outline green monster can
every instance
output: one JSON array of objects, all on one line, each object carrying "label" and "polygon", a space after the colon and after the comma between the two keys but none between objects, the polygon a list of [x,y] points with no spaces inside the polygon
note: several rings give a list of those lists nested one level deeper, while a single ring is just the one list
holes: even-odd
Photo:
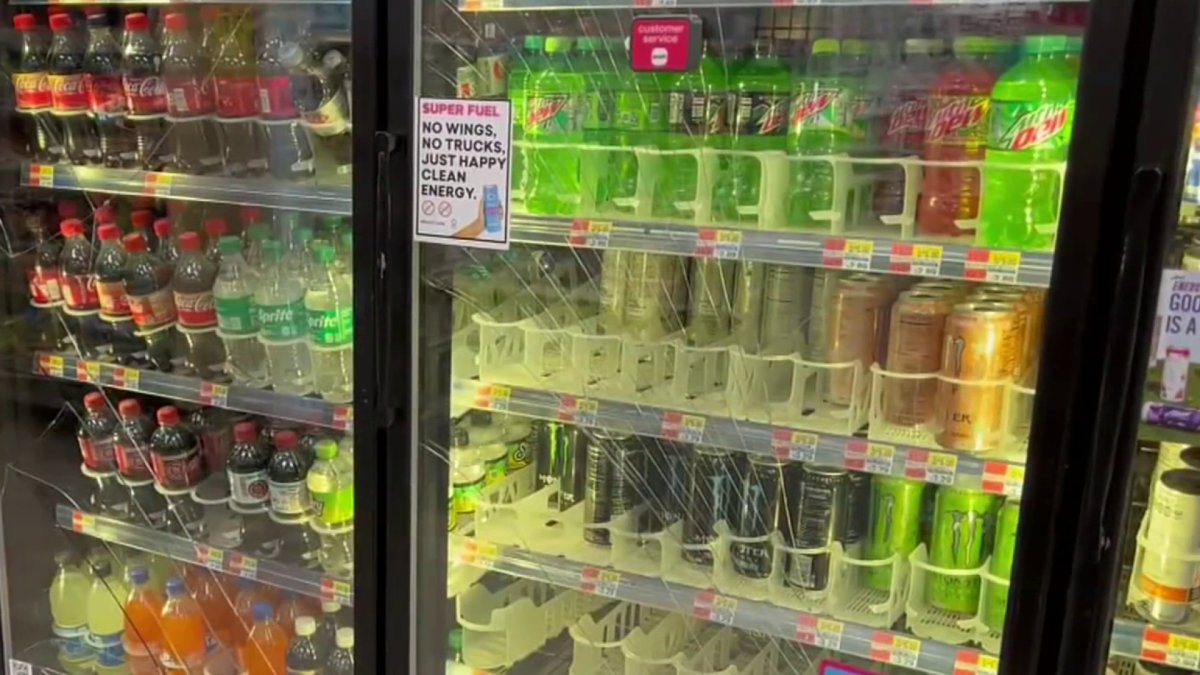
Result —
[{"label": "green monster can", "polygon": [[[980,568],[989,555],[996,508],[1000,504],[997,496],[981,492],[951,487],[941,487],[936,491],[933,525],[930,542],[929,561],[933,566],[950,570],[972,570]],[[982,579],[975,575],[959,576],[930,572],[927,588],[928,601],[937,608],[958,613],[975,614],[978,606]]]},{"label": "green monster can", "polygon": [[[898,553],[905,560],[921,541],[921,516],[926,488],[926,483],[896,477],[875,475],[872,479],[870,522],[866,551],[866,560],[885,560]],[[866,584],[871,589],[887,591],[891,588],[893,567],[889,566],[866,567]]]},{"label": "green monster can", "polygon": [[[999,511],[995,541],[989,566],[989,571],[993,576],[1001,578],[1007,581],[1011,578],[1019,519],[1020,505],[1019,500],[1007,499]],[[987,593],[984,622],[992,630],[999,631],[1003,629],[1010,587],[991,584]]]}]

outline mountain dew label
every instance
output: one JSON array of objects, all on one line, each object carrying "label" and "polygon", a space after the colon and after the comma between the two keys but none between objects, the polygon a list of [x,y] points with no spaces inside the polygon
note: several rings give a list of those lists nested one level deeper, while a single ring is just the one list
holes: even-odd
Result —
[{"label": "mountain dew label", "polygon": [[307,314],[309,337],[313,344],[322,347],[339,347],[353,343],[353,314],[351,308],[334,308],[326,310],[320,310],[308,309]]},{"label": "mountain dew label", "polygon": [[303,301],[299,299],[292,302],[266,305],[262,304],[257,305],[257,313],[261,328],[261,336],[269,340],[290,340],[304,337],[306,333],[306,327],[305,311]]},{"label": "mountain dew label", "polygon": [[935,96],[930,98],[927,116],[926,142],[932,144],[966,144],[977,143],[981,145],[986,142],[988,130],[987,124],[990,100],[987,96]]},{"label": "mountain dew label", "polygon": [[738,102],[736,114],[736,125],[739,136],[774,136],[784,134],[787,130],[787,118],[788,96],[782,93],[743,93],[738,95]]},{"label": "mountain dew label", "polygon": [[798,94],[793,99],[792,104],[790,129],[793,134],[812,129],[844,129],[848,119],[848,98],[846,90],[839,88],[814,88],[813,90]]},{"label": "mountain dew label", "polygon": [[673,133],[692,136],[715,135],[723,135],[729,133],[728,120],[728,96],[723,92],[706,93],[702,90],[671,92],[669,96],[668,115],[668,129]]},{"label": "mountain dew label", "polygon": [[537,96],[529,101],[526,120],[525,133],[529,135],[553,135],[575,133],[581,131],[581,122],[579,112],[579,102],[574,94],[549,94]]},{"label": "mountain dew label", "polygon": [[614,92],[603,90],[591,93],[586,99],[582,125],[585,131],[604,131],[610,129],[613,123],[613,114],[615,103]]},{"label": "mountain dew label", "polygon": [[1042,150],[1061,151],[1064,157],[1070,138],[1070,125],[1073,117],[1074,101],[1030,102],[1019,102],[997,101],[993,110],[989,140],[989,148],[1018,152],[1029,150]]}]

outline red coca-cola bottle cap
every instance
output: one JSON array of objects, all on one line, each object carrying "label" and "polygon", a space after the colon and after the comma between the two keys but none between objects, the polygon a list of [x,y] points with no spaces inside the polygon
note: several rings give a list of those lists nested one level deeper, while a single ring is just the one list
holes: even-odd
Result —
[{"label": "red coca-cola bottle cap", "polygon": [[131,216],[131,222],[133,227],[140,230],[144,230],[150,227],[154,218],[154,214],[148,210],[140,210],[132,212]]},{"label": "red coca-cola bottle cap", "polygon": [[84,229],[82,221],[72,218],[61,221],[60,230],[64,237],[82,236]]},{"label": "red coca-cola bottle cap", "polygon": [[157,237],[162,238],[169,237],[173,228],[172,221],[168,218],[164,217],[155,220],[153,224],[153,229]]},{"label": "red coca-cola bottle cap", "polygon": [[257,438],[257,431],[253,421],[242,421],[234,425],[233,432],[235,442],[240,443],[253,443]]},{"label": "red coca-cola bottle cap", "polygon": [[36,19],[34,15],[26,13],[14,16],[13,24],[16,29],[23,32],[34,30],[36,27]]},{"label": "red coca-cola bottle cap", "polygon": [[149,21],[148,17],[145,13],[137,12],[125,15],[125,26],[126,30],[137,31],[144,31],[149,29]]},{"label": "red coca-cola bottle cap", "polygon": [[102,224],[98,229],[97,232],[99,239],[103,241],[114,241],[120,238],[120,229],[114,224]]},{"label": "red coca-cola bottle cap", "polygon": [[103,224],[114,223],[116,222],[116,213],[114,208],[110,205],[104,205],[95,209],[94,215],[96,222]]},{"label": "red coca-cola bottle cap", "polygon": [[218,239],[226,233],[227,229],[227,222],[222,218],[210,218],[204,221],[203,227],[206,234],[210,239]]},{"label": "red coca-cola bottle cap", "polygon": [[288,450],[296,448],[298,444],[298,438],[294,431],[281,431],[275,434],[274,441],[278,450]]},{"label": "red coca-cola bottle cap", "polygon": [[173,406],[165,406],[158,409],[156,415],[158,423],[162,426],[172,426],[178,424],[180,421],[179,411]]},{"label": "red coca-cola bottle cap", "polygon": [[103,394],[100,392],[91,392],[84,397],[84,405],[87,410],[95,410],[104,408],[106,405],[106,401]]},{"label": "red coca-cola bottle cap", "polygon": [[257,207],[247,206],[241,208],[239,213],[243,223],[254,223],[261,220],[261,210]]},{"label": "red coca-cola bottle cap", "polygon": [[166,30],[173,32],[182,32],[187,30],[187,19],[185,14],[179,13],[170,13],[165,16],[164,23]]},{"label": "red coca-cola bottle cap", "polygon": [[70,30],[72,24],[71,17],[65,13],[64,13],[50,15],[49,23],[51,30],[55,32],[64,32]]},{"label": "red coca-cola bottle cap", "polygon": [[189,253],[198,253],[201,249],[199,236],[194,232],[185,232],[179,236],[178,241],[179,247],[181,251]]},{"label": "red coca-cola bottle cap", "polygon": [[139,401],[135,399],[126,399],[119,402],[118,406],[118,410],[122,418],[127,418],[134,417],[141,414],[142,409]]},{"label": "red coca-cola bottle cap", "polygon": [[147,251],[147,244],[145,239],[140,233],[134,233],[125,236],[123,242],[126,250],[131,253],[141,253]]}]

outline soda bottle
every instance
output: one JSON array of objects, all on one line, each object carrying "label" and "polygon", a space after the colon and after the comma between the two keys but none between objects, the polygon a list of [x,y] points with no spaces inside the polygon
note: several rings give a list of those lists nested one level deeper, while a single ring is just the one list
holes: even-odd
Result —
[{"label": "soda bottle", "polygon": [[335,250],[323,242],[315,247],[315,265],[304,298],[304,305],[308,323],[308,335],[311,354],[313,381],[316,392],[328,401],[345,402],[353,401],[353,296],[349,281],[349,275],[338,270],[335,265]]},{"label": "soda bottle", "polygon": [[615,111],[613,121],[613,144],[627,151],[611,152],[606,174],[608,181],[605,195],[610,205],[618,210],[630,212],[636,209],[638,202],[639,162],[635,154],[628,151],[636,147],[654,147],[665,127],[664,92],[653,74],[631,71],[628,51],[620,49],[616,78],[620,83],[615,95]]},{"label": "soda bottle", "polygon": [[315,154],[321,161],[330,165],[334,176],[348,178],[351,165],[351,143],[349,111],[342,79],[346,60],[338,50],[330,49],[319,61],[306,54],[297,43],[285,43],[279,54],[280,64],[290,72],[292,96],[304,126],[312,133]]},{"label": "soda bottle", "polygon": [[107,474],[117,469],[113,436],[117,422],[108,407],[108,403],[103,394],[97,391],[88,393],[84,398],[85,416],[81,421],[77,434],[78,441],[84,466],[92,472]]},{"label": "soda bottle", "polygon": [[173,328],[176,318],[176,309],[171,288],[171,267],[149,252],[145,238],[138,234],[130,234],[123,239],[128,256],[124,280],[125,289],[134,323],[146,344],[148,358],[158,369],[168,371],[172,369],[171,358],[172,354]]},{"label": "soda bottle", "polygon": [[[152,478],[129,483],[129,498],[132,509],[132,518],[136,523],[157,530],[163,530],[167,528],[169,506],[163,496],[156,491]],[[148,441],[143,445],[144,451],[148,453]],[[147,432],[147,438],[151,435]]]},{"label": "soda bottle", "polygon": [[[988,60],[996,44],[988,38],[968,36],[957,38],[953,44],[954,58],[938,75],[930,91],[923,158],[931,162],[981,161],[984,157],[988,129],[989,99],[997,76]],[[970,233],[970,229],[958,226],[957,221],[975,220],[978,215],[982,171],[973,167],[926,165],[921,196],[918,207],[916,225],[919,235],[962,235]]]},{"label": "soda bottle", "polygon": [[[839,154],[847,151],[852,143],[850,111],[856,82],[846,77],[840,59],[841,47],[836,39],[824,38],[813,41],[805,75],[797,81],[797,92],[792,101],[788,137],[789,153],[794,156]],[[813,212],[837,208],[834,192],[834,165],[820,160],[803,162],[795,161],[789,165],[788,223],[795,225],[814,225]]]},{"label": "soda bottle", "polygon": [[129,111],[122,81],[122,57],[121,48],[112,34],[107,17],[102,8],[89,6],[87,15],[88,41],[83,61],[89,104],[96,125],[101,159],[107,167],[132,167],[137,165],[136,140],[126,118]]},{"label": "soda bottle", "polygon": [[[847,125],[850,132],[851,142],[849,146],[853,151],[861,151],[866,145],[870,135],[872,114],[876,107],[877,92],[873,91],[867,80],[873,59],[871,42],[858,39],[846,39],[841,42],[841,58],[837,70],[843,85],[847,90]],[[890,69],[890,64],[880,64],[879,72],[885,72]],[[876,60],[883,56],[879,55]]]},{"label": "soda bottle", "polygon": [[316,460],[309,469],[306,481],[312,504],[312,514],[319,524],[329,529],[339,528],[352,524],[354,515],[353,468],[348,457],[340,455],[337,442],[329,438],[318,442],[316,446]]},{"label": "soda bottle", "polygon": [[570,60],[572,38],[554,36],[546,39],[547,68],[528,82],[526,118],[524,128],[525,140],[533,146],[526,148],[526,175],[525,192],[526,210],[536,214],[573,214],[578,208],[580,185],[580,153],[574,146],[583,142],[582,124],[585,101],[586,83],[583,75],[574,71]]},{"label": "soda bottle", "polygon": [[274,389],[279,392],[295,395],[305,395],[313,390],[312,364],[306,338],[305,283],[282,263],[283,255],[281,242],[269,239],[263,245],[264,269],[261,281],[255,290],[254,303],[260,325],[259,339],[266,348],[268,374]]},{"label": "soda bottle", "polygon": [[53,103],[48,71],[47,49],[33,14],[19,14],[14,17],[14,26],[21,36],[21,49],[18,62],[14,69],[12,83],[15,94],[17,111],[20,115],[30,157],[39,162],[57,162],[65,157],[61,139],[61,131],[51,113]]},{"label": "soda bottle", "polygon": [[98,353],[98,347],[104,343],[104,331],[96,316],[99,311],[99,297],[96,290],[95,275],[93,271],[96,252],[91,243],[84,235],[84,226],[81,220],[69,218],[61,221],[60,230],[63,236],[63,244],[59,259],[59,284],[64,301],[68,324],[76,346],[85,358],[94,358]]},{"label": "soda bottle", "polygon": [[59,122],[66,157],[75,164],[97,163],[101,161],[100,151],[93,126],[87,115],[89,104],[85,74],[83,65],[84,47],[72,27],[71,16],[65,12],[50,16],[50,25],[53,32],[48,58],[48,68],[53,110]]},{"label": "soda bottle", "polygon": [[350,627],[338,628],[336,636],[336,648],[327,661],[324,671],[325,675],[354,675],[354,658],[353,654],[354,640],[354,629]]},{"label": "soda bottle", "polygon": [[172,126],[171,132],[174,169],[183,173],[201,174],[220,172],[222,160],[220,149],[223,142],[212,116],[216,109],[209,63],[202,51],[195,45],[189,33],[186,15],[181,13],[169,13],[164,20],[164,43],[161,69],[167,92],[167,110]]},{"label": "soda bottle", "polygon": [[152,584],[148,568],[143,566],[129,568],[129,576],[132,587],[124,606],[125,618],[123,642],[125,657],[131,675],[152,675],[158,672],[158,662],[161,658],[163,637],[160,620],[165,601],[162,595]]},{"label": "soda bottle", "polygon": [[90,489],[87,501],[87,507],[91,512],[100,514],[118,521],[131,523],[135,522],[133,506],[129,489],[118,481],[115,472],[109,473],[93,473],[89,471],[84,474],[90,479]]},{"label": "soda bottle", "polygon": [[153,229],[158,241],[158,245],[155,252],[158,257],[173,267],[177,264],[180,254],[178,242],[173,233],[173,225],[171,219],[165,217],[154,220]]},{"label": "soda bottle", "polygon": [[218,268],[202,251],[199,236],[193,232],[186,232],[179,236],[180,255],[173,278],[174,297],[180,330],[185,342],[184,364],[203,379],[224,379],[225,347],[215,329],[218,322],[213,290]]},{"label": "soda bottle", "polygon": [[1066,162],[1074,116],[1077,77],[1065,56],[1069,45],[1066,35],[1035,35],[1024,38],[1022,59],[997,80],[991,99],[992,111],[984,173],[983,203],[979,213],[986,245],[1031,249],[1053,249],[1062,195],[1062,173],[1058,163]]},{"label": "soda bottle", "polygon": [[311,177],[315,171],[312,145],[308,130],[300,123],[300,112],[297,107],[292,90],[292,79],[288,68],[283,65],[280,56],[286,43],[281,25],[277,22],[267,24],[266,37],[257,57],[259,94],[262,120],[267,138],[267,156],[270,175],[281,180],[299,180]]},{"label": "soda bottle", "polygon": [[226,471],[230,485],[231,498],[238,506],[249,508],[265,505],[269,496],[268,477],[268,466],[271,456],[270,449],[264,444],[259,442],[257,431],[252,421],[243,421],[234,425],[234,442],[226,466]]},{"label": "soda bottle", "polygon": [[[618,91],[623,85],[619,75],[617,63],[620,55],[614,55],[608,39],[595,36],[580,37],[577,43],[578,53],[574,64],[577,70],[585,79],[586,92],[583,101],[582,124],[584,143],[614,147],[617,143],[614,133],[614,120]],[[602,206],[610,203],[611,199],[607,177],[608,153],[589,152],[582,155],[581,181],[584,175],[597,177],[595,203]]]},{"label": "soda bottle", "polygon": [[190,541],[202,541],[205,535],[206,523],[203,507],[193,501],[187,491],[180,495],[165,497],[168,505],[166,531]]},{"label": "soda bottle", "polygon": [[130,114],[128,120],[134,136],[138,165],[147,170],[157,171],[163,167],[162,155],[169,153],[164,146],[164,116],[167,111],[167,92],[165,83],[161,75],[161,55],[158,43],[150,30],[150,24],[146,13],[134,12],[125,16],[124,43],[122,53],[122,71],[123,87]]},{"label": "soda bottle", "polygon": [[259,111],[259,99],[255,71],[253,43],[253,16],[248,9],[227,9],[205,6],[213,17],[206,19],[207,27],[211,27],[212,40],[215,44],[203,45],[213,64],[215,84],[216,109],[223,134],[224,163],[227,172],[235,176],[263,174],[267,168],[265,142],[257,118]]},{"label": "soda bottle", "polygon": [[90,586],[87,575],[80,569],[78,557],[72,551],[60,551],[54,556],[57,569],[49,589],[49,597],[50,609],[56,634],[70,635],[86,628],[87,622],[88,598]]},{"label": "soda bottle", "polygon": [[[881,120],[879,141],[884,157],[915,157],[920,155],[924,147],[929,95],[936,74],[937,58],[944,46],[941,40],[909,38],[904,41],[903,62],[899,69],[889,74],[890,84],[883,101],[884,113]],[[887,166],[875,187],[873,209],[876,214],[893,215],[902,213],[906,185],[904,167],[898,166]]]},{"label": "soda bottle", "polygon": [[[538,35],[526,35],[522,41],[521,48],[513,55],[513,64],[507,76],[508,95],[512,106],[512,139],[514,143],[521,143],[525,137],[525,127],[530,81],[537,78],[546,67],[545,49],[545,37]],[[522,146],[514,146],[511,169],[512,183],[511,195],[513,200],[524,201],[528,164],[526,160],[527,151]]]},{"label": "soda bottle", "polygon": [[187,589],[202,614],[208,628],[201,635],[201,640],[232,647],[233,641],[233,628],[238,622],[234,611],[235,591],[223,587],[217,575],[205,570],[199,570],[187,577]]},{"label": "soda bottle", "polygon": [[310,497],[306,482],[307,466],[297,450],[298,439],[293,431],[280,431],[275,438],[275,451],[272,455],[268,465],[268,480],[271,512],[273,516],[283,520],[296,520],[305,518],[311,510]]},{"label": "soda bottle", "polygon": [[[736,105],[734,114],[732,146],[734,150],[755,152],[768,151],[783,151],[787,145],[788,123],[788,104],[791,93],[791,77],[787,67],[777,54],[775,41],[762,39],[755,42],[754,56],[737,71],[734,83]],[[732,159],[729,197],[716,200],[720,208],[716,215],[723,220],[754,222],[758,217],[762,178],[762,165],[757,157],[738,156]]]},{"label": "soda bottle", "polygon": [[324,661],[320,658],[313,638],[316,631],[316,620],[311,616],[299,616],[294,620],[295,632],[295,637],[290,646],[286,656],[286,665],[288,672],[297,673],[314,673],[319,672]]},{"label": "soda bottle", "polygon": [[44,220],[39,217],[33,217],[27,223],[35,242],[36,255],[32,266],[26,272],[31,304],[42,307],[51,307],[63,301],[62,292],[60,262],[61,252],[61,242],[51,234]]},{"label": "soda bottle", "polygon": [[189,490],[197,485],[204,477],[204,470],[198,440],[189,428],[182,424],[179,410],[172,406],[165,406],[158,409],[156,416],[160,427],[151,436],[151,456],[153,471],[156,481],[163,492],[175,494]]},{"label": "soda bottle", "polygon": [[245,651],[245,674],[250,675],[277,675],[285,672],[288,646],[286,633],[274,620],[274,610],[269,602],[257,602],[253,608],[253,627],[250,631]]},{"label": "soda bottle", "polygon": [[336,635],[339,629],[339,614],[342,608],[340,602],[326,601],[321,604],[322,612],[313,640],[319,656],[323,662],[327,661],[335,646]]},{"label": "soda bottle", "polygon": [[221,261],[213,288],[219,332],[224,343],[227,356],[227,367],[235,382],[249,387],[264,387],[269,384],[265,347],[258,339],[259,327],[258,316],[254,307],[254,296],[260,282],[258,273],[243,260],[240,241],[237,237],[225,236],[220,239]]},{"label": "soda bottle", "polygon": [[286,591],[276,609],[275,616],[275,622],[288,633],[289,640],[298,636],[294,630],[297,619],[306,617],[313,621],[313,632],[315,632],[315,621],[314,617],[319,607],[316,602],[293,591]]},{"label": "soda bottle", "polygon": [[108,560],[102,559],[93,563],[92,568],[94,577],[87,598],[87,620],[89,644],[96,650],[96,663],[98,672],[103,668],[119,669],[124,663],[124,651],[122,639],[124,624],[123,604],[129,593],[121,574],[116,573]]},{"label": "soda bottle", "polygon": [[[319,265],[316,259],[317,253],[317,245],[313,244],[314,236],[312,229],[307,227],[295,227],[291,236],[289,249],[285,254],[285,264],[289,265],[303,278],[307,280],[312,279],[314,274],[319,273]],[[319,246],[329,246],[322,241]],[[333,268],[336,269],[336,254]]]},{"label": "soda bottle", "polygon": [[143,414],[140,402],[135,399],[124,399],[119,402],[118,409],[120,420],[114,431],[114,451],[120,476],[128,483],[144,483],[153,478],[150,467],[150,441],[152,429],[151,421]]},{"label": "soda bottle", "polygon": [[171,577],[166,586],[167,598],[162,610],[160,625],[163,637],[162,665],[171,672],[197,673],[202,671],[206,652],[206,621],[212,624],[216,619],[214,615],[202,610],[203,606],[189,596],[183,581],[180,577]]},{"label": "soda bottle", "polygon": [[[124,280],[128,259],[128,255],[120,243],[120,229],[114,224],[102,224],[96,230],[101,243],[95,261],[95,284],[101,319],[114,324],[132,323],[131,313],[124,287]],[[119,361],[122,355],[118,350],[117,356]],[[120,345],[116,342],[114,348]]]},{"label": "soda bottle", "polygon": [[221,260],[220,245],[221,238],[225,236],[228,228],[225,219],[217,217],[206,219],[203,224],[206,239],[205,248],[205,254],[212,263],[219,266]]}]

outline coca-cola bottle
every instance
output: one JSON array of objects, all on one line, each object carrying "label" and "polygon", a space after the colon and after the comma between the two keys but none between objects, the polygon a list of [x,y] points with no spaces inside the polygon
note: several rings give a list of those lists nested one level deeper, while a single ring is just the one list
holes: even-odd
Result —
[{"label": "coca-cola bottle", "polygon": [[102,324],[98,321],[99,299],[96,290],[93,268],[96,255],[91,243],[84,235],[84,226],[81,220],[74,218],[62,220],[60,227],[64,240],[59,260],[60,274],[60,284],[64,300],[67,324],[73,336],[76,346],[85,358],[94,358],[98,353],[99,347],[104,341]]},{"label": "coca-cola bottle", "polygon": [[260,95],[261,115],[268,142],[268,165],[271,176],[283,180],[299,180],[311,177],[315,171],[312,144],[307,128],[300,123],[298,110],[294,100],[289,69],[281,63],[280,54],[286,43],[281,25],[271,23],[266,30],[266,37],[258,56],[258,83]]},{"label": "coca-cola bottle", "polygon": [[129,220],[131,227],[131,233],[137,233],[142,235],[146,240],[153,250],[157,250],[156,239],[153,239],[152,226],[154,219],[154,213],[147,209],[139,209],[131,212],[129,216]]},{"label": "coca-cola bottle", "polygon": [[199,407],[188,416],[187,420],[194,433],[198,436],[205,465],[208,472],[213,473],[224,470],[233,442],[232,428],[227,414],[218,409]]},{"label": "coca-cola bottle", "polygon": [[120,420],[114,431],[114,451],[120,475],[128,484],[142,484],[152,478],[150,459],[150,441],[153,425],[143,413],[141,403],[135,399],[124,399],[119,402],[118,409]]},{"label": "coca-cola bottle", "polygon": [[199,484],[205,475],[198,439],[187,426],[181,423],[181,417],[178,409],[172,406],[165,406],[157,410],[156,417],[160,426],[152,435],[150,440],[153,474],[158,485],[164,492],[173,493],[187,491]]},{"label": "coca-cola bottle", "polygon": [[281,50],[279,57],[282,65],[291,71],[292,91],[295,104],[301,114],[303,125],[312,132],[321,173],[335,179],[348,180],[351,166],[351,140],[349,110],[343,86],[343,78],[346,61],[339,51],[332,49],[325,53],[320,61],[316,61],[295,43],[288,43]]},{"label": "coca-cola bottle", "polygon": [[16,105],[28,147],[27,154],[37,162],[56,162],[63,158],[64,151],[56,121],[50,113],[52,106],[52,97],[48,73],[47,47],[44,40],[36,25],[34,14],[19,14],[14,17],[14,26],[21,36],[21,53],[13,74],[13,87],[15,91]]},{"label": "coca-cola bottle", "polygon": [[158,369],[168,371],[172,369],[171,357],[176,311],[171,286],[172,269],[148,250],[148,244],[143,236],[135,233],[126,236],[123,240],[126,250],[129,255],[125,270],[124,283],[129,306],[138,333],[145,341],[148,359]]},{"label": "coca-cola bottle", "polygon": [[177,241],[173,233],[173,225],[171,219],[165,217],[156,219],[153,224],[153,228],[158,241],[158,245],[155,251],[159,258],[174,267],[180,255]]},{"label": "coca-cola bottle", "polygon": [[138,164],[144,169],[156,171],[163,167],[163,155],[169,154],[164,137],[165,124],[164,117],[167,110],[166,88],[161,73],[161,56],[158,44],[150,30],[150,24],[146,13],[134,12],[125,16],[125,32],[122,59],[123,86],[130,114],[128,120],[135,138]]},{"label": "coca-cola bottle", "polygon": [[118,421],[109,409],[107,401],[103,393],[96,391],[87,394],[84,398],[85,415],[81,420],[77,433],[77,437],[84,465],[88,470],[98,473],[111,473],[117,469],[117,464],[114,447],[114,432]]},{"label": "coca-cola bottle", "polygon": [[89,105],[95,121],[102,161],[107,167],[132,167],[137,165],[136,140],[127,118],[128,107],[123,87],[121,48],[112,34],[105,11],[99,7],[89,7],[87,20],[88,32],[88,42],[83,64],[86,77]]},{"label": "coca-cola bottle", "polygon": [[145,353],[145,344],[136,336],[124,283],[128,259],[128,255],[120,242],[120,230],[115,223],[100,221],[101,209],[97,209],[93,217],[100,225],[97,229],[97,236],[101,242],[94,266],[95,281],[100,311],[100,319],[113,327],[113,356],[118,363],[127,364],[141,360]]},{"label": "coca-cola bottle", "polygon": [[205,42],[202,47],[213,63],[217,115],[224,136],[223,151],[226,171],[234,176],[263,174],[267,169],[264,133],[257,121],[259,101],[255,70],[252,29],[253,17],[249,10],[221,10],[218,6],[208,5],[203,9],[206,23]]},{"label": "coca-cola bottle", "polygon": [[212,116],[216,109],[208,60],[192,39],[188,31],[186,14],[170,12],[164,19],[164,43],[162,63],[162,73],[167,89],[167,108],[172,127],[173,168],[183,173],[202,174],[220,172],[221,160],[219,131]]},{"label": "coca-cola bottle", "polygon": [[205,254],[213,263],[219,267],[221,257],[219,243],[221,239],[226,233],[228,229],[226,220],[224,218],[214,217],[205,220],[203,226],[206,237]]},{"label": "coca-cola bottle", "polygon": [[60,13],[50,16],[50,24],[53,34],[48,58],[49,64],[48,68],[53,112],[58,119],[63,133],[63,143],[67,158],[76,164],[97,163],[101,162],[101,154],[93,123],[88,116],[89,102],[84,65],[84,47],[76,32],[72,30],[72,22],[69,14]]},{"label": "coca-cola bottle", "polygon": [[213,289],[218,267],[204,254],[198,234],[190,231],[179,235],[180,257],[176,265],[173,286],[180,330],[186,344],[184,356],[185,366],[204,379],[225,379],[223,367],[226,356],[224,346],[216,331],[217,319]]}]

